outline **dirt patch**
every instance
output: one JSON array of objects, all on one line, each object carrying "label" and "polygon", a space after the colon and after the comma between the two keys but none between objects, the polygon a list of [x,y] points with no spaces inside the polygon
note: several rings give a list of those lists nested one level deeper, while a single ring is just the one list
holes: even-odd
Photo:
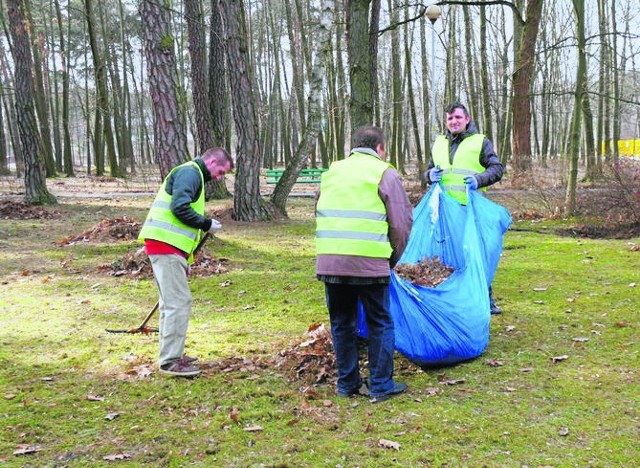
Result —
[{"label": "dirt patch", "polygon": [[415,285],[430,287],[435,287],[447,279],[455,270],[454,268],[444,264],[439,257],[426,257],[414,264],[398,264],[394,269],[399,276]]},{"label": "dirt patch", "polygon": [[16,200],[0,200],[0,218],[3,219],[22,220],[33,219],[55,219],[60,218],[61,214],[56,211],[49,211],[41,206],[30,205],[22,201]]}]

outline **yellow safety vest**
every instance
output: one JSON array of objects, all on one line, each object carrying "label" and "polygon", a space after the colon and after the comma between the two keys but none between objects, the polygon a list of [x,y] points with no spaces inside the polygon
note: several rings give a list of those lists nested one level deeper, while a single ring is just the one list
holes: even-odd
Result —
[{"label": "yellow safety vest", "polygon": [[[435,140],[432,151],[433,164],[438,166],[443,170],[441,183],[445,192],[460,203],[466,206],[467,200],[466,187],[464,182],[464,178],[470,175],[474,175],[484,171],[485,169],[480,163],[480,157],[485,136],[482,134],[472,134],[463,139],[456,150],[453,166],[450,161],[450,141],[443,135],[439,135]],[[482,191],[486,191],[486,188],[481,188]]]},{"label": "yellow safety vest", "polygon": [[202,186],[199,198],[190,205],[199,215],[204,215],[205,203],[204,177],[197,163],[189,161],[172,169],[171,173],[165,178],[158,192],[138,237],[139,240],[152,239],[167,243],[189,254],[188,262],[192,263],[193,259],[192,253],[199,241],[201,230],[188,226],[180,221],[173,213],[170,208],[172,196],[166,192],[166,183],[173,172],[183,167],[191,165],[197,168],[201,178]]},{"label": "yellow safety vest", "polygon": [[386,208],[378,193],[378,188],[384,172],[391,166],[377,157],[369,154],[354,152],[346,159],[332,163],[330,169],[322,175],[320,190],[316,213],[316,254],[346,255],[379,258],[390,258],[392,250],[389,240]]}]

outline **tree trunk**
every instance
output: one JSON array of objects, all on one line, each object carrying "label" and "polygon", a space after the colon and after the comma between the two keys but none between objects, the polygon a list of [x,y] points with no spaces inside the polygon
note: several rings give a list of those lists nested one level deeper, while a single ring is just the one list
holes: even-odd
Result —
[{"label": "tree trunk", "polygon": [[228,122],[230,111],[230,101],[227,83],[226,62],[226,58],[224,49],[222,20],[219,9],[220,0],[212,0],[211,15],[211,25],[209,47],[209,75],[208,77],[210,102],[210,110],[212,118],[213,145],[229,148],[231,144],[230,138],[226,137],[230,132]]},{"label": "tree trunk", "polygon": [[271,201],[280,212],[286,214],[286,204],[287,198],[301,170],[307,161],[310,153],[315,145],[320,128],[321,112],[321,101],[326,64],[331,47],[330,33],[331,21],[331,13],[334,8],[334,0],[322,0],[318,14],[318,26],[314,36],[318,43],[318,52],[311,71],[309,84],[310,88],[307,107],[309,111],[306,128],[303,133],[301,142],[291,162],[284,171],[283,175],[271,196]]},{"label": "tree trunk", "polygon": [[566,213],[569,217],[574,215],[576,206],[576,195],[578,164],[582,117],[582,106],[587,88],[587,77],[585,26],[584,0],[572,0],[576,17],[576,28],[578,52],[578,64],[576,75],[575,97],[571,128],[570,148],[569,152],[570,158],[569,174],[565,202]]},{"label": "tree trunk", "polygon": [[39,137],[34,109],[34,95],[35,91],[32,73],[33,61],[30,45],[31,41],[29,35],[30,26],[26,18],[23,0],[6,0],[7,14],[9,18],[11,35],[13,42],[13,58],[15,65],[15,79],[16,111],[21,145],[25,163],[24,181],[25,187],[25,201],[29,204],[57,204],[56,198],[47,190],[42,147]]},{"label": "tree trunk", "polygon": [[[184,0],[185,15],[188,31],[188,47],[191,59],[191,74],[193,101],[199,151],[203,152],[207,149],[214,146],[212,118],[207,77],[207,65],[205,45],[204,21],[201,0]],[[212,198],[219,199],[228,198],[230,195],[223,180],[218,181],[212,180],[206,183],[205,189],[207,200]]]},{"label": "tree trunk", "polygon": [[405,21],[407,21],[404,26],[404,30],[405,72],[408,94],[408,104],[411,121],[411,128],[415,145],[415,153],[418,164],[417,169],[417,175],[419,180],[424,165],[422,147],[420,137],[420,129],[418,121],[415,99],[413,86],[412,71],[413,69],[411,56],[412,42],[413,33],[410,34],[408,27],[408,10],[405,8]]},{"label": "tree trunk", "polygon": [[154,153],[160,168],[160,174],[163,179],[173,167],[188,160],[188,153],[183,114],[178,99],[180,85],[178,81],[174,45],[174,38],[170,28],[170,2],[159,3],[153,0],[142,0],[140,4],[140,13],[142,18],[145,53],[147,61],[149,82],[149,90],[153,104],[154,126]]},{"label": "tree trunk", "polygon": [[[75,173],[73,165],[69,119],[69,97],[70,99],[68,65],[67,61],[66,44],[63,32],[63,24],[59,0],[54,0],[55,6],[59,38],[59,42],[62,71],[61,69],[62,91],[62,114],[61,119],[63,134],[63,166],[66,177],[74,177]],[[69,20],[66,25],[70,25]]]},{"label": "tree trunk", "polygon": [[[106,67],[102,57],[94,27],[96,23],[95,16],[93,12],[93,0],[84,0],[87,25],[93,61],[96,84],[97,100],[96,112],[94,152],[97,158],[103,155],[102,139],[98,136],[104,137],[110,169],[110,175],[113,177],[120,177],[121,175],[116,155],[111,122],[110,106],[107,88],[107,84]],[[102,164],[96,159],[97,175],[102,175],[101,170]]]},{"label": "tree trunk", "polygon": [[[480,73],[482,94],[482,98],[483,133],[492,141],[494,141],[492,116],[493,116],[491,109],[491,84],[489,78],[488,66],[482,65],[480,68]],[[487,25],[486,14],[486,7],[481,5],[480,10],[480,57],[488,57],[487,40],[487,36],[486,29]],[[501,150],[501,148],[496,148],[497,152]]]},{"label": "tree trunk", "polygon": [[535,48],[541,16],[543,0],[529,0],[526,12],[526,22],[523,28],[522,37],[515,61],[513,79],[513,98],[511,103],[513,119],[513,152],[512,161],[516,177],[530,169],[532,161],[531,138],[531,114],[530,93],[534,70],[536,48]]},{"label": "tree trunk", "polygon": [[236,152],[236,178],[234,188],[234,209],[233,218],[239,221],[263,221],[271,217],[260,195],[260,173],[261,151],[258,124],[255,106],[256,104],[253,92],[254,84],[249,60],[244,8],[243,0],[221,0],[219,5],[225,32],[225,40],[234,117],[238,141]]},{"label": "tree trunk", "polygon": [[349,63],[349,78],[351,90],[350,105],[351,135],[361,126],[371,125],[373,118],[373,109],[371,99],[371,60],[378,59],[369,55],[369,8],[371,0],[349,0],[347,8],[347,47]]},{"label": "tree trunk", "polygon": [[53,177],[57,175],[55,165],[51,136],[50,116],[47,101],[48,92],[45,89],[41,55],[39,47],[45,42],[39,38],[36,41],[33,36],[42,34],[34,32],[32,17],[30,7],[29,0],[24,0],[23,5],[25,17],[31,28],[30,33],[32,38],[33,68],[34,96],[34,101],[40,135],[40,142],[47,177]]}]

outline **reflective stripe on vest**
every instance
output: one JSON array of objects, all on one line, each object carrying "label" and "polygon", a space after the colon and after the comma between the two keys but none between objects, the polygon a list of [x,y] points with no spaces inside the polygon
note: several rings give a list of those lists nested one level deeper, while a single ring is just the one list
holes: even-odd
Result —
[{"label": "reflective stripe on vest", "polygon": [[[463,139],[456,150],[452,167],[450,160],[450,141],[443,135],[439,135],[436,139],[433,146],[432,155],[434,165],[438,165],[443,170],[442,175],[441,183],[446,193],[455,199],[461,204],[466,205],[467,200],[466,189],[464,178],[470,175],[474,175],[484,171],[485,169],[480,163],[480,157],[485,136],[482,134],[472,134]],[[479,190],[485,191],[486,187]]]},{"label": "reflective stripe on vest", "polygon": [[[195,249],[200,237],[200,230],[186,225],[179,220],[172,212],[170,208],[172,196],[166,192],[166,184],[173,172],[185,166],[195,166],[201,176],[202,187],[199,199],[189,205],[198,213],[204,215],[205,202],[204,177],[197,163],[190,161],[175,167],[165,179],[158,192],[145,221],[138,237],[139,240],[152,239],[167,243],[189,254]],[[192,261],[191,254],[188,261]]]},{"label": "reflective stripe on vest", "polygon": [[379,258],[389,258],[392,252],[388,236],[388,228],[386,208],[379,196],[378,189],[383,173],[391,166],[375,156],[363,153],[352,153],[347,159],[333,163],[327,172],[323,173],[321,180],[320,197],[317,204],[316,217],[316,254],[348,255]]}]

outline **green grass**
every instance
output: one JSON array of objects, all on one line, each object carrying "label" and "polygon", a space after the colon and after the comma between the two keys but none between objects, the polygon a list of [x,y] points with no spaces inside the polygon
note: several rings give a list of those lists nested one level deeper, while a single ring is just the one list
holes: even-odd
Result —
[{"label": "green grass", "polygon": [[[55,244],[62,238],[79,233],[106,218],[127,215],[142,221],[151,199],[136,199],[112,208],[91,200],[52,207],[63,215],[54,220],[0,221],[0,466],[106,466],[115,463],[103,457],[123,457],[127,466],[462,466],[639,466],[638,372],[640,252],[630,250],[630,240],[583,240],[552,235],[553,228],[571,221],[549,223],[545,233],[509,230],[493,288],[504,315],[492,317],[490,346],[480,358],[448,368],[421,370],[399,354],[396,359],[396,379],[409,383],[409,394],[374,406],[365,399],[338,400],[333,384],[322,383],[312,388],[273,364],[278,352],[290,348],[314,322],[328,322],[322,285],[314,277],[313,220],[310,200],[292,200],[289,222],[249,224],[223,221],[224,230],[204,247],[211,255],[228,258],[228,274],[190,279],[195,303],[187,340],[188,353],[200,357],[205,373],[197,380],[162,378],[155,369],[156,336],[107,334],[104,329],[136,327],[158,299],[153,280],[107,276],[96,267],[114,261],[136,246],[135,242],[81,243],[63,248]],[[39,448],[30,455],[12,455],[24,445]],[[399,443],[399,451],[381,447],[381,438]],[[465,379],[460,385],[443,385],[444,380]],[[515,227],[528,228],[528,222],[519,222]],[[208,207],[224,207],[222,201]],[[260,431],[245,430],[260,425]]]}]

